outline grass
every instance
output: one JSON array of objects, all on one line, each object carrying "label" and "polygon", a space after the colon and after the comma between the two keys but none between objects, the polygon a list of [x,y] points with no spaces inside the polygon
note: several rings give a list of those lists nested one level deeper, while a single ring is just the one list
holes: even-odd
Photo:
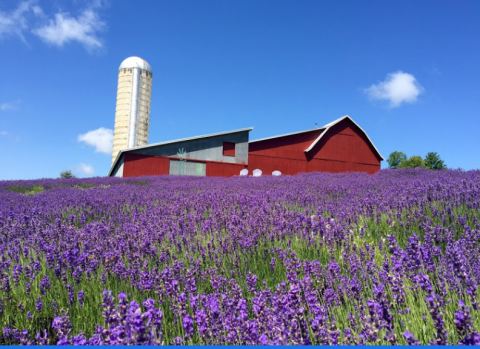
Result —
[{"label": "grass", "polygon": [[5,187],[5,189],[11,191],[22,194],[27,195],[32,195],[46,191],[45,190],[45,188],[41,186],[36,185],[31,187],[23,186],[11,186]]}]

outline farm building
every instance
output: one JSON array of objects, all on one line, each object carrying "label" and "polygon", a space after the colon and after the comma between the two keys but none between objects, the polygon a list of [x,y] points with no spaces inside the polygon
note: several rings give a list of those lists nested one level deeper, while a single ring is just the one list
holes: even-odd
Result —
[{"label": "farm building", "polygon": [[304,172],[345,172],[350,171],[374,173],[380,170],[380,162],[384,160],[364,130],[347,115],[319,128],[273,137],[249,141],[249,132],[254,128],[249,128],[141,146],[121,150],[116,157],[109,172],[109,176],[126,177],[149,175],[167,175],[230,176],[239,175],[241,170],[246,169],[251,173],[257,168],[265,175],[270,175],[274,171],[279,171],[283,174],[292,175]]}]

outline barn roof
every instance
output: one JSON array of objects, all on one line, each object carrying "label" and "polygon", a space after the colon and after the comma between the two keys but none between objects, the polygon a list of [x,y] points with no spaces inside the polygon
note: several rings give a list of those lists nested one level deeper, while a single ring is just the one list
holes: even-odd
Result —
[{"label": "barn roof", "polygon": [[347,118],[361,130],[370,143],[382,160],[384,159],[367,134],[350,116],[346,115],[325,125],[321,127],[313,129],[291,133],[270,137],[254,140],[248,143],[253,143],[273,139],[305,133],[315,131],[323,130],[321,133],[304,152],[307,153],[314,148],[314,147],[322,138],[328,131],[332,127]]},{"label": "barn roof", "polygon": [[248,132],[253,130],[253,126],[249,128],[247,128],[230,131],[223,132],[186,138],[169,141],[162,142],[129,148],[128,149],[120,150],[118,154],[109,171],[108,176],[111,176],[113,170],[120,159],[123,153],[129,152],[131,151],[144,149],[171,144],[187,141],[213,137],[218,136],[236,133],[243,132]]}]

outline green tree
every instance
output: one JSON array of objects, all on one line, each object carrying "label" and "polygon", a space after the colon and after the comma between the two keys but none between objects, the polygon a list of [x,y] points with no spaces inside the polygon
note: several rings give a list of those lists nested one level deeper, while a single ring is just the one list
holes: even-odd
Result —
[{"label": "green tree", "polygon": [[424,161],[425,163],[425,167],[430,169],[433,170],[439,170],[447,168],[444,162],[436,152],[429,152],[426,156]]},{"label": "green tree", "polygon": [[398,167],[399,168],[424,168],[425,166],[425,162],[422,158],[421,156],[413,156],[409,158],[402,161]]},{"label": "green tree", "polygon": [[76,176],[69,170],[67,170],[60,173],[60,178],[76,178]]},{"label": "green tree", "polygon": [[395,151],[391,153],[388,158],[387,161],[388,164],[390,169],[394,169],[398,168],[402,161],[406,160],[407,158],[406,154],[402,152]]}]

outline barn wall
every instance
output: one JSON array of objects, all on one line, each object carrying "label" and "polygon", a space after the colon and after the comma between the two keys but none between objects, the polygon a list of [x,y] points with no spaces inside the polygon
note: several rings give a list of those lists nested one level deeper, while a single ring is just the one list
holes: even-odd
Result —
[{"label": "barn wall", "polygon": [[[168,157],[150,156],[126,153],[125,155],[123,177],[136,177],[146,175],[168,175],[170,171],[170,160],[178,160],[178,157]],[[230,177],[235,175],[239,175],[241,170],[246,167],[246,165],[240,164],[193,160],[188,161],[188,163],[194,162],[206,164],[206,176],[221,176]]]},{"label": "barn wall", "polygon": [[155,157],[136,154],[126,153],[122,156],[124,156],[124,164],[123,177],[133,177],[155,175],[169,175],[169,159],[162,157]]},{"label": "barn wall", "polygon": [[[184,149],[186,153],[186,159],[212,161],[245,164],[248,162],[248,130],[242,132],[234,133],[179,142],[151,147],[143,149],[133,150],[129,151],[129,153],[154,156],[172,157],[176,157],[180,148]],[[235,143],[235,156],[227,156],[223,155],[223,142]]]},{"label": "barn wall", "polygon": [[370,165],[376,165],[380,170],[380,163],[381,159],[362,131],[357,128],[350,120],[346,119],[329,129],[329,130],[309,153],[306,157],[312,158],[324,160],[331,160],[350,163]]},{"label": "barn wall", "polygon": [[316,146],[307,153],[304,152],[321,133],[323,129],[316,130],[309,132],[262,141],[250,143],[250,148],[248,167],[250,173],[256,169],[261,169],[264,175],[269,175],[275,170],[279,170],[283,174],[292,175],[304,172],[330,172],[334,173],[352,171],[373,174],[380,170],[380,158],[368,139],[359,128],[349,120],[345,119],[329,129]]},{"label": "barn wall", "polygon": [[262,155],[250,154],[249,159],[248,168],[250,176],[255,169],[260,169],[263,175],[271,175],[273,171],[278,170],[283,174],[288,175],[292,175],[303,172],[308,172],[308,163],[305,159],[301,160],[267,156]]},{"label": "barn wall", "polygon": [[207,162],[206,169],[206,175],[209,176],[216,176],[231,177],[237,175],[239,175],[241,170],[247,167],[246,165],[240,164],[219,163],[213,162]]},{"label": "barn wall", "polygon": [[253,142],[249,143],[249,160],[251,155],[258,155],[276,158],[288,159],[305,160],[306,158],[304,152],[321,133],[322,129],[312,131],[299,134],[269,139],[263,141]]}]

